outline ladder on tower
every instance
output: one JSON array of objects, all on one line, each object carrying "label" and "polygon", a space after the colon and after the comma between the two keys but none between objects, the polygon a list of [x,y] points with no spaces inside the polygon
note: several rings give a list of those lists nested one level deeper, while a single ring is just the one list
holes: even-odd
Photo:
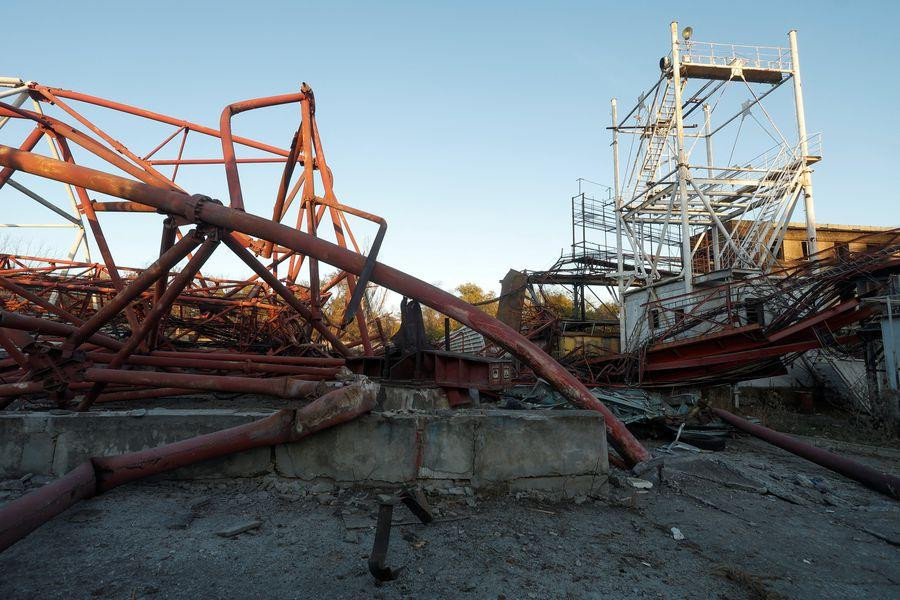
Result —
[{"label": "ladder on tower", "polygon": [[662,157],[665,151],[666,144],[674,123],[676,106],[675,101],[674,84],[670,82],[666,86],[665,91],[656,111],[656,118],[652,125],[647,142],[647,147],[638,176],[636,188],[639,194],[644,186],[651,187],[655,184],[653,180],[656,175]]}]

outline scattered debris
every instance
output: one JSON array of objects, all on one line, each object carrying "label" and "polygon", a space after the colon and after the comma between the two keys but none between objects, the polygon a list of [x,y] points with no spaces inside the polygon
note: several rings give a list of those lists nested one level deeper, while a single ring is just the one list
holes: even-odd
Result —
[{"label": "scattered debris", "polygon": [[632,487],[636,489],[649,489],[653,488],[653,483],[647,480],[633,477],[627,477],[626,480],[628,484]]},{"label": "scattered debris", "polygon": [[220,537],[229,538],[234,537],[246,532],[257,529],[262,525],[262,521],[258,520],[254,520],[241,524],[216,532]]}]

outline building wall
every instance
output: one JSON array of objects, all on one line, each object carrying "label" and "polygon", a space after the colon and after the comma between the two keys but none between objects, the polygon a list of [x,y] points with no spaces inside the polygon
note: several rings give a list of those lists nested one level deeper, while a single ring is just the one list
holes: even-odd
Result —
[{"label": "building wall", "polygon": [[[819,252],[827,250],[837,245],[845,245],[852,251],[863,251],[876,249],[895,237],[890,232],[895,228],[854,225],[820,224],[816,227]],[[785,264],[802,259],[808,255],[806,227],[804,223],[789,223],[782,246],[778,254],[778,259]],[[708,233],[700,244],[694,256],[693,266],[696,273],[710,272],[713,268],[712,242]],[[724,225],[730,230],[737,228],[745,229],[751,226],[750,221],[730,221]],[[863,242],[852,242],[863,236],[868,236]],[[720,247],[725,249],[726,245],[720,237]]]}]

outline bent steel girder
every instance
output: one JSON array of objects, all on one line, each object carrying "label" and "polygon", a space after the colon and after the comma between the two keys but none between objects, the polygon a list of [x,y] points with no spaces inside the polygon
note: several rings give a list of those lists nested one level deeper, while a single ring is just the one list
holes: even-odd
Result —
[{"label": "bent steel girder", "polygon": [[[361,275],[366,268],[366,258],[336,244],[270,220],[225,206],[200,195],[189,196],[180,192],[163,189],[100,171],[44,157],[5,146],[0,146],[0,165],[42,177],[64,182],[148,206],[185,221],[213,226],[274,243],[356,275]],[[573,375],[534,344],[506,325],[453,295],[390,266],[375,261],[371,274],[371,281],[405,296],[413,298],[480,333],[511,353],[548,381],[567,398],[579,407],[600,412],[604,415],[609,440],[631,465],[650,459],[649,454],[616,417]]]}]

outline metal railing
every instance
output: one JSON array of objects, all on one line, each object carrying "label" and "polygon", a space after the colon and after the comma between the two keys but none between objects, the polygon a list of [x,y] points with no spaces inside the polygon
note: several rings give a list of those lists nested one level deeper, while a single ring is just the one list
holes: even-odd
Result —
[{"label": "metal railing", "polygon": [[682,51],[681,61],[685,64],[720,66],[727,67],[734,66],[738,64],[745,68],[762,69],[789,72],[793,70],[790,48],[763,46],[751,46],[708,42],[688,41],[679,43]]},{"label": "metal railing", "polygon": [[[801,144],[798,140],[795,146],[788,146],[784,144],[778,144],[746,161],[741,161],[737,164],[726,166],[712,166],[701,164],[691,164],[690,168],[702,173],[703,170],[711,170],[717,172],[716,178],[730,179],[748,172],[756,172],[765,174],[792,166],[795,166],[801,155]],[[821,156],[823,152],[822,132],[819,132],[806,136],[808,156]]]}]

